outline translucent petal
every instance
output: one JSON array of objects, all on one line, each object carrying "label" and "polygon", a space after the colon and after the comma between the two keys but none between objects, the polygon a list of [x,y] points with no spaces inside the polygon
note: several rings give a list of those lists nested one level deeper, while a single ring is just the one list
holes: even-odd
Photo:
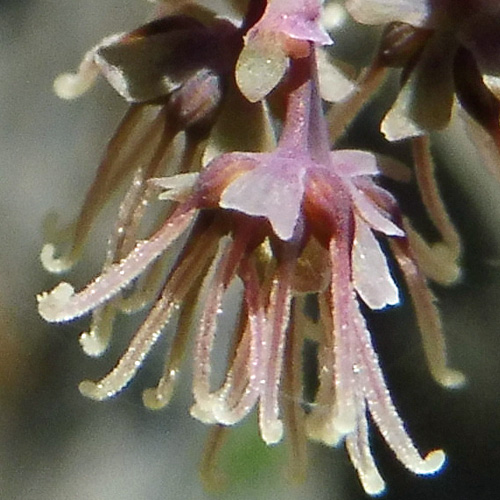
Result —
[{"label": "translucent petal", "polygon": [[488,74],[484,74],[483,77],[483,82],[495,96],[500,100],[500,77],[495,75]]},{"label": "translucent petal", "polygon": [[388,139],[392,141],[417,136],[424,135],[425,131],[441,129],[448,125],[451,115],[454,94],[453,71],[453,65],[456,43],[447,33],[439,36],[435,35],[426,45],[409,79],[403,87],[394,105],[382,122],[381,129]]},{"label": "translucent petal", "polygon": [[272,91],[282,78],[288,67],[288,57],[282,48],[280,43],[275,40],[264,41],[258,40],[248,42],[241,52],[236,67],[236,79],[238,86],[245,97],[251,102],[255,102],[259,101]]},{"label": "translucent petal", "polygon": [[358,213],[369,225],[373,229],[390,236],[404,236],[404,232],[379,209],[371,199],[362,192],[352,185],[350,191],[353,198]]},{"label": "translucent petal", "polygon": [[356,290],[365,303],[372,309],[382,309],[387,306],[394,305],[399,303],[399,290],[392,277],[389,270],[386,258],[370,227],[359,217],[355,217],[355,236],[353,244],[352,260],[353,274],[353,283]]},{"label": "translucent petal", "polygon": [[318,48],[316,52],[317,56],[318,71],[320,94],[323,99],[329,102],[339,102],[349,97],[357,88],[356,84],[342,73],[329,59],[325,51]]},{"label": "translucent petal", "polygon": [[224,190],[219,205],[223,208],[237,210],[249,215],[266,217],[271,224],[276,235],[283,240],[289,240],[293,235],[300,214],[304,190],[304,181],[305,169],[297,167],[296,161],[281,161],[274,157],[269,162],[241,175]]},{"label": "translucent petal", "polygon": [[336,150],[331,152],[331,158],[335,165],[336,171],[343,177],[353,177],[363,175],[369,175],[373,176],[381,174],[380,173],[375,155],[369,152],[354,150]]},{"label": "translucent petal", "polygon": [[208,142],[203,155],[203,165],[206,165],[217,156],[234,151],[249,152],[265,152],[273,150],[277,144],[269,110],[265,100],[258,103],[250,103],[237,88],[229,86],[225,94],[217,120],[211,130]]},{"label": "translucent petal", "polygon": [[413,120],[410,116],[410,108],[412,100],[413,88],[414,83],[411,79],[404,85],[391,109],[385,116],[381,124],[381,131],[389,141],[395,141],[402,140],[407,138],[425,135],[426,131]]},{"label": "translucent petal", "polygon": [[186,173],[167,177],[150,179],[149,183],[164,190],[157,198],[161,200],[172,200],[179,201],[185,199],[186,196],[191,193],[194,186],[199,175],[198,173]]}]

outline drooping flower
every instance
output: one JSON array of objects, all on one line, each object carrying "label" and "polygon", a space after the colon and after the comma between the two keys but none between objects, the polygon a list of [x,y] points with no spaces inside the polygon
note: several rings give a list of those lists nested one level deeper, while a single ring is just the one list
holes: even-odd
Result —
[{"label": "drooping flower", "polygon": [[357,21],[368,24],[389,24],[383,38],[380,56],[381,61],[390,66],[405,67],[404,83],[396,102],[383,121],[382,130],[389,140],[397,140],[407,137],[423,135],[432,130],[443,129],[449,122],[455,95],[470,116],[480,124],[500,147],[500,110],[498,78],[500,74],[500,4],[495,0],[480,0],[472,2],[468,0],[347,0],[346,7]]},{"label": "drooping flower", "polygon": [[[286,115],[277,147],[269,152],[231,152],[215,156],[199,175],[184,174],[151,182],[163,188],[175,207],[159,230],[147,240],[138,242],[128,255],[107,267],[97,279],[77,294],[67,282],[39,297],[39,312],[47,321],[66,322],[101,308],[124,292],[132,294],[135,280],[172,248],[174,242],[187,234],[187,239],[158,292],[150,312],[114,369],[99,382],[82,381],[81,392],[99,401],[113,396],[130,382],[173,315],[178,315],[179,325],[163,375],[157,387],[144,393],[145,404],[157,408],[168,402],[186,344],[189,323],[198,302],[200,314],[195,342],[192,415],[205,422],[232,425],[243,419],[254,407],[258,407],[260,432],[264,441],[270,445],[281,440],[286,426],[296,446],[307,436],[331,444],[346,440],[348,452],[367,493],[378,494],[385,488],[369,448],[368,421],[369,413],[389,446],[408,469],[421,475],[438,471],[444,463],[444,453],[438,449],[424,458],[418,453],[392,403],[358,302],[363,301],[370,309],[381,309],[399,303],[399,292],[377,238],[387,238],[411,290],[431,371],[441,384],[454,387],[462,382],[462,375],[447,368],[439,317],[403,227],[395,199],[373,180],[378,171],[374,154],[351,150],[330,151],[319,94],[313,38],[307,42],[309,50],[290,56],[289,67],[279,89],[286,97]],[[295,363],[305,333],[298,329],[299,295],[305,293],[317,294],[323,334],[319,340],[319,388],[307,419],[300,405],[302,387]],[[211,380],[211,357],[217,330],[217,321],[226,292],[236,280],[243,288],[235,336],[225,381],[216,389]],[[282,387],[286,383],[297,392],[292,412],[285,411]],[[306,421],[304,425],[286,425],[291,419]]]}]

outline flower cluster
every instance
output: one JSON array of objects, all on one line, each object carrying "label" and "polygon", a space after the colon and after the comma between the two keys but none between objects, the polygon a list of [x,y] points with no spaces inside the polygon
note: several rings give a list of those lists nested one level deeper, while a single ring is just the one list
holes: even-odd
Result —
[{"label": "flower cluster", "polygon": [[[44,247],[41,260],[53,272],[67,271],[78,258],[95,217],[118,183],[133,179],[122,203],[102,273],[78,294],[66,281],[38,297],[40,314],[49,322],[65,322],[92,313],[92,327],[80,339],[87,354],[102,355],[110,338],[113,320],[119,312],[130,313],[151,304],[148,315],[114,369],[99,382],[83,381],[80,392],[98,401],[110,398],[127,386],[169,322],[178,322],[163,374],[157,386],[144,392],[144,403],[153,409],[165,406],[171,397],[192,325],[196,325],[192,416],[206,423],[231,427],[257,408],[261,438],[272,445],[288,434],[294,447],[293,455],[303,463],[306,438],[332,445],[343,442],[367,494],[381,494],[385,485],[378,471],[369,444],[369,417],[402,464],[417,474],[432,474],[441,468],[446,457],[440,449],[422,456],[412,441],[392,401],[360,305],[375,311],[400,304],[400,293],[383,248],[389,248],[411,294],[431,374],[444,387],[461,386],[464,375],[448,367],[439,314],[427,282],[429,278],[446,284],[458,277],[459,240],[439,197],[426,139],[418,138],[413,144],[423,198],[444,241],[429,245],[403,216],[394,197],[378,181],[389,160],[367,151],[331,148],[334,127],[345,127],[363,92],[363,78],[357,86],[330,65],[323,48],[333,42],[321,24],[322,3],[318,0],[252,0],[236,3],[242,19],[232,22],[191,3],[130,33],[110,36],[86,54],[77,74],[63,75],[56,80],[56,93],[70,99],[86,91],[100,73],[132,105],[110,145],[77,223],[60,234],[70,250],[57,257],[54,241]],[[411,50],[412,69],[425,64],[423,48],[442,21],[448,2],[436,2],[436,15],[425,2],[350,0],[346,5],[360,22],[405,22],[425,31],[425,37],[411,33],[400,52]],[[236,286],[241,290],[233,346],[228,347],[228,370],[220,387],[213,387],[211,359],[225,296]],[[304,409],[301,352],[309,321],[303,305],[306,297],[312,297],[319,307],[317,391]],[[140,240],[145,209],[156,194],[167,204],[150,236]],[[341,101],[324,116],[324,99]],[[478,41],[474,55],[485,55]],[[473,32],[469,24],[455,33]]]}]

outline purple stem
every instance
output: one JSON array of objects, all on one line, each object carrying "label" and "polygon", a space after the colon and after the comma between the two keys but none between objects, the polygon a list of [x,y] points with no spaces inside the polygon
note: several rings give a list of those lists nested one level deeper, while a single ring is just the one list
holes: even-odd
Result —
[{"label": "purple stem", "polygon": [[329,163],[329,146],[327,125],[324,116],[318,89],[318,80],[316,58],[313,44],[311,44],[311,51],[308,57],[297,59],[291,58],[288,76],[289,84],[292,88],[287,98],[287,109],[282,133],[279,142],[279,148],[295,154],[308,156],[319,163]]}]

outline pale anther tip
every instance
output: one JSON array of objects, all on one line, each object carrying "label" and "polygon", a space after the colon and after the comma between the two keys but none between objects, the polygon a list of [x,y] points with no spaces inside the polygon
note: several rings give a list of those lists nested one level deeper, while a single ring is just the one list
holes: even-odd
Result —
[{"label": "pale anther tip", "polygon": [[443,450],[438,449],[433,451],[429,452],[425,458],[425,468],[419,473],[424,474],[433,474],[437,472],[442,468],[446,461],[446,455]]},{"label": "pale anther tip", "polygon": [[439,379],[440,384],[445,387],[451,389],[457,389],[462,388],[466,384],[467,380],[466,376],[461,372],[457,370],[452,370],[450,369],[445,372]]},{"label": "pale anther tip", "polygon": [[91,357],[99,357],[105,352],[107,347],[107,343],[103,342],[101,338],[100,338],[92,332],[87,333],[87,332],[82,333],[79,339],[80,344],[85,354]]},{"label": "pale anther tip", "polygon": [[384,493],[385,489],[385,483],[378,472],[374,470],[367,474],[363,475],[362,482],[363,488],[368,495],[373,496],[378,496]]},{"label": "pale anther tip", "polygon": [[200,403],[196,403],[191,407],[190,412],[191,416],[196,419],[205,424],[213,424],[218,423],[211,408],[207,408],[206,404],[202,406]]},{"label": "pale anther tip", "polygon": [[74,288],[68,283],[62,282],[54,288],[51,292],[45,292],[37,296],[39,314],[48,322],[57,322],[66,320],[66,316],[64,309],[74,294]]},{"label": "pale anther tip", "polygon": [[55,93],[60,99],[71,100],[79,97],[91,88],[95,80],[95,76],[91,73],[90,75],[78,73],[63,73],[56,78],[53,84],[53,89]]},{"label": "pale anther tip", "polygon": [[72,260],[66,257],[55,257],[56,251],[55,246],[50,243],[46,243],[42,248],[40,255],[40,259],[44,268],[49,272],[53,274],[60,274],[66,272],[71,269],[74,264]]},{"label": "pale anther tip", "polygon": [[79,390],[82,395],[91,399],[99,401],[106,399],[112,395],[105,394],[100,390],[99,385],[92,381],[88,380],[83,380],[79,385]]},{"label": "pale anther tip", "polygon": [[143,403],[145,407],[151,410],[157,410],[161,409],[167,405],[169,401],[169,398],[163,398],[158,392],[156,388],[150,388],[143,391],[142,398]]},{"label": "pale anther tip", "polygon": [[275,420],[267,423],[263,426],[261,426],[261,435],[263,440],[267,445],[271,445],[276,444],[282,439],[283,435],[283,423],[279,420]]}]

